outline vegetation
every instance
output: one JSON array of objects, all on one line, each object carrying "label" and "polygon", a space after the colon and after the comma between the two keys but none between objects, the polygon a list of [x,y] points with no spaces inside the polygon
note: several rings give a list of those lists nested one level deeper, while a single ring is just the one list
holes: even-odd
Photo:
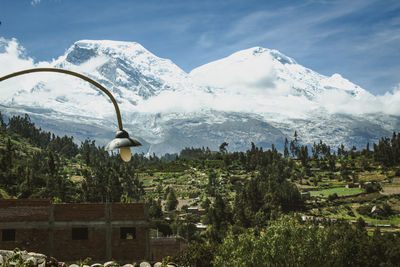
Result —
[{"label": "vegetation", "polygon": [[74,142],[72,137],[57,137],[48,132],[37,129],[28,116],[22,117],[17,116],[10,119],[7,126],[0,114],[0,184],[3,192],[2,196],[6,195],[18,198],[49,198],[57,201],[66,202],[135,201],[143,198],[144,193],[143,186],[138,179],[133,165],[122,164],[121,160],[115,155],[110,155],[102,148],[96,146],[94,141],[85,140],[79,147]]},{"label": "vegetation", "polygon": [[358,194],[364,192],[364,190],[360,188],[353,188],[337,187],[339,188],[334,188],[326,189],[315,191],[311,191],[311,196],[317,196],[328,197],[335,194],[337,197],[340,196],[353,195]]},{"label": "vegetation", "polygon": [[230,233],[224,241],[215,257],[215,266],[396,266],[400,259],[400,239],[398,235],[392,233],[383,235],[377,229],[370,237],[361,222],[354,227],[345,222],[334,223],[322,222],[323,228],[314,223],[303,223],[295,218],[286,216],[276,221],[259,233],[249,230],[238,236]]},{"label": "vegetation", "polygon": [[307,265],[348,266],[396,266],[400,260],[400,160],[400,135],[395,133],[389,138],[383,138],[370,150],[368,143],[365,149],[338,147],[336,151],[321,141],[310,146],[300,144],[300,137],[295,133],[292,140],[285,140],[283,155],[273,146],[267,150],[253,145],[246,152],[228,152],[229,144],[225,142],[220,145],[218,151],[212,151],[208,148],[185,148],[178,154],[167,154],[161,157],[154,155],[134,154],[130,163],[123,163],[117,155],[107,153],[93,141],[86,140],[77,146],[72,137],[59,137],[35,127],[28,117],[13,117],[6,123],[0,115],[0,198],[50,198],[55,202],[147,202],[155,228],[150,234],[160,236],[179,235],[190,241],[188,249],[171,259],[185,266],[276,266],[280,265],[301,266]]}]

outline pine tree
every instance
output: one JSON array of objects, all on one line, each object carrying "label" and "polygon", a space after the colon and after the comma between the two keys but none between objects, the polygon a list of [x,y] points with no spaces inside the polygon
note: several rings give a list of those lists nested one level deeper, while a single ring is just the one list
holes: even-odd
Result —
[{"label": "pine tree", "polygon": [[290,151],[292,155],[293,158],[297,158],[298,156],[299,151],[297,150],[299,150],[298,143],[298,138],[297,131],[295,131],[294,134],[294,138],[295,139],[291,140],[290,145]]},{"label": "pine tree", "polygon": [[285,136],[284,151],[284,158],[286,158],[286,160],[289,156],[288,144],[288,140]]},{"label": "pine tree", "polygon": [[229,145],[228,144],[227,142],[223,142],[219,147],[220,154],[221,153],[223,154],[227,152],[227,148],[225,148]]},{"label": "pine tree", "polygon": [[178,201],[175,192],[173,188],[170,188],[167,196],[166,203],[166,209],[169,211],[175,210],[178,204]]}]

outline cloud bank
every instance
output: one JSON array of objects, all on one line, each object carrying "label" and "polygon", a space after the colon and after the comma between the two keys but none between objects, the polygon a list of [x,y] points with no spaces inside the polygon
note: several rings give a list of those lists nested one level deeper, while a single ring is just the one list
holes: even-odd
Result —
[{"label": "cloud bank", "polygon": [[32,0],[31,3],[32,6],[34,6],[40,3],[42,1],[40,0]]},{"label": "cloud bank", "polygon": [[[293,89],[282,81],[276,79],[277,75],[274,70],[264,62],[257,60],[251,64],[246,62],[247,73],[233,64],[227,71],[233,75],[218,77],[219,73],[216,69],[214,77],[204,78],[202,85],[191,90],[164,91],[157,96],[138,101],[136,106],[121,98],[121,112],[128,113],[133,111],[148,113],[162,113],[197,112],[208,110],[254,113],[265,116],[271,119],[279,119],[283,117],[296,118],[305,118],[317,112],[325,111],[332,114],[336,113],[355,114],[359,115],[379,112],[387,114],[400,116],[400,84],[390,92],[380,95],[373,95],[364,90],[355,97],[341,89],[334,88],[323,90],[313,99],[300,94],[293,94]],[[37,103],[43,103],[42,98],[49,98],[48,104],[55,99],[63,105],[63,110],[67,110],[73,115],[77,106],[72,103],[63,103],[63,98],[71,86],[71,77],[56,77],[46,74],[30,75],[3,82],[0,86],[3,95],[1,98],[3,102],[18,97],[18,91],[24,92],[35,87],[40,80],[45,80],[52,92],[41,92],[31,96],[37,98]],[[35,63],[33,59],[25,55],[25,51],[15,39],[7,40],[0,38],[0,76],[24,69],[38,67],[52,67],[52,62],[43,62]],[[83,113],[90,105],[91,115],[98,115],[100,114],[114,116],[114,111],[105,98],[92,98],[98,95],[83,81],[78,85],[85,89],[85,99],[81,99],[83,95],[75,93],[67,94],[72,99],[76,98],[76,103],[88,103],[84,106],[78,107]],[[96,60],[95,65],[101,65],[104,59]],[[25,99],[27,104],[35,102],[30,99]],[[11,86],[17,90],[7,90]],[[81,71],[88,70],[81,66]],[[213,85],[207,89],[206,84]]]},{"label": "cloud bank", "polygon": [[[114,114],[113,106],[108,103],[107,97],[98,97],[99,93],[92,89],[87,82],[74,77],[55,73],[43,72],[45,73],[38,73],[23,75],[0,82],[0,103],[12,106],[14,102],[20,105],[25,105],[29,107],[36,107],[52,109],[56,111],[65,112],[72,115],[82,114],[98,118],[107,117]],[[41,62],[35,63],[33,59],[27,56],[24,48],[20,45],[16,39],[6,40],[0,36],[0,76],[27,69],[43,67],[53,67],[53,62]],[[99,64],[98,62],[91,62],[94,64]],[[100,63],[102,59],[99,58]]]}]

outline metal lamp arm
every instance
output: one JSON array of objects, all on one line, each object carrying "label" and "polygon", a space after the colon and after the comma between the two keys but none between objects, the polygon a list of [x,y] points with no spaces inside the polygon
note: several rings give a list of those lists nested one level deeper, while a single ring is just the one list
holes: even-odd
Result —
[{"label": "metal lamp arm", "polygon": [[90,78],[76,72],[71,71],[62,69],[52,68],[36,68],[32,69],[28,69],[13,73],[6,75],[7,76],[0,77],[0,82],[13,77],[30,73],[39,72],[53,72],[62,73],[74,76],[82,79],[90,83],[98,88],[106,94],[111,100],[114,106],[116,113],[118,122],[119,130],[123,130],[121,117],[119,108],[117,103],[115,99],[111,93],[104,87],[102,85],[95,81]]}]

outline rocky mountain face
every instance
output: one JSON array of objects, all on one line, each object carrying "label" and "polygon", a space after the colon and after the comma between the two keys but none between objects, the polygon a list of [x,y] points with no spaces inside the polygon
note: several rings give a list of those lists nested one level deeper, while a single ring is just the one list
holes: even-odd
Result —
[{"label": "rocky mountain face", "polygon": [[[129,42],[81,40],[75,43],[59,59],[35,65],[67,69],[81,73],[97,81],[111,91],[120,106],[124,127],[132,136],[136,137],[145,145],[135,151],[160,154],[178,152],[185,147],[209,147],[216,150],[222,142],[228,142],[230,151],[249,149],[251,142],[268,149],[273,142],[278,148],[282,148],[284,137],[290,139],[296,129],[302,143],[309,144],[323,140],[334,148],[342,143],[348,146],[364,147],[367,142],[377,141],[380,137],[389,135],[400,127],[400,116],[377,111],[367,112],[361,107],[376,97],[337,74],[327,77],[300,65],[295,60],[284,55],[278,51],[257,47],[237,52],[228,57],[202,66],[186,73],[171,61],[157,57],[138,44]],[[14,81],[9,80],[0,84],[0,88],[4,93],[0,98],[0,111],[8,116],[25,112],[44,129],[52,131],[60,135],[74,135],[78,141],[93,137],[101,146],[112,138],[118,127],[113,106],[105,95],[85,82],[65,75],[47,73],[22,77]]]}]

